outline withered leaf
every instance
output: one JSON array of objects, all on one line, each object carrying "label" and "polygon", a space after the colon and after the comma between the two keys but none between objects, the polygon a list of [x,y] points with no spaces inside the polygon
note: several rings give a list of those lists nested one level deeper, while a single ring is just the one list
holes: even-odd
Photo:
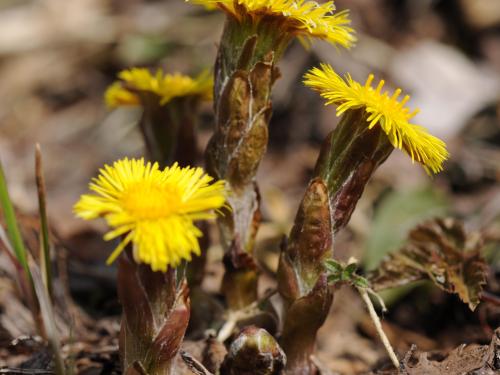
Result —
[{"label": "withered leaf", "polygon": [[438,218],[424,222],[411,231],[408,238],[407,244],[398,251],[391,254],[384,259],[378,268],[368,276],[374,290],[380,290],[403,285],[414,281],[428,279],[444,291],[457,294],[463,302],[468,304],[470,309],[474,310],[479,303],[483,286],[486,282],[486,264],[481,254],[482,241],[479,235],[466,233],[462,223],[452,218]]},{"label": "withered leaf", "polygon": [[490,345],[461,345],[447,354],[438,352],[418,352],[412,349],[407,354],[402,362],[403,371],[397,371],[397,375],[403,373],[409,375],[437,375],[444,374],[451,375],[474,374],[489,375],[498,374],[500,369],[500,364],[497,359],[500,358],[500,329],[497,329],[493,334]]}]

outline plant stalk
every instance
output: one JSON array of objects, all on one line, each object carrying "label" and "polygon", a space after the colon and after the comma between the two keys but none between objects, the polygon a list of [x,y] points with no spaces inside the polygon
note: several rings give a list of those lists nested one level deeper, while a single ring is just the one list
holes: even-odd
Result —
[{"label": "plant stalk", "polygon": [[40,145],[36,143],[35,154],[35,173],[38,195],[39,211],[41,230],[41,244],[40,267],[45,287],[50,298],[53,296],[52,273],[52,269],[50,251],[49,231],[46,204],[46,194],[45,181],[43,173],[41,150]]},{"label": "plant stalk", "polygon": [[207,148],[206,157],[207,169],[211,175],[220,179],[225,179],[231,192],[228,198],[229,209],[222,214],[218,221],[225,253],[225,272],[222,289],[230,309],[238,310],[248,305],[257,299],[257,267],[253,254],[255,237],[260,223],[260,198],[255,176],[268,144],[268,126],[271,115],[271,89],[279,74],[275,65],[290,40],[290,36],[280,31],[275,24],[263,21],[256,24],[251,18],[238,20],[228,15],[220,44],[215,69],[214,99],[215,119],[215,131]]},{"label": "plant stalk", "polygon": [[325,260],[333,258],[334,240],[335,234],[347,224],[368,180],[379,165],[385,161],[393,149],[383,131],[378,126],[368,130],[366,115],[362,110],[347,112],[336,127],[327,137],[322,147],[313,175],[300,206],[288,242],[282,249],[278,272],[278,288],[286,304],[284,325],[281,342],[288,359],[286,371],[290,375],[302,375],[315,374],[317,369],[311,359],[314,349],[317,332],[326,319],[333,300],[333,293],[327,281],[327,275],[324,265]]},{"label": "plant stalk", "polygon": [[189,292],[185,278],[177,282],[175,269],[168,269],[166,273],[152,271],[149,266],[136,264],[129,248],[125,255],[120,258],[118,273],[118,293],[123,309],[120,336],[120,350],[124,372],[133,374],[137,367],[145,370],[148,375],[175,375],[175,358],[180,348],[188,324],[190,313]]}]

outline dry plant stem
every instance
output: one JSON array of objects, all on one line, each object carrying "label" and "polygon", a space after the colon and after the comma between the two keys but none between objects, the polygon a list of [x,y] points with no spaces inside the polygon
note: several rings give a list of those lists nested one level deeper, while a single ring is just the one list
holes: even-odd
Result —
[{"label": "dry plant stem", "polygon": [[40,307],[41,317],[46,334],[48,343],[54,355],[55,373],[58,375],[62,375],[67,374],[61,353],[61,345],[55,322],[55,316],[51,300],[44,281],[37,266],[34,261],[30,258],[30,262],[34,287],[38,303]]},{"label": "dry plant stem", "polygon": [[175,358],[182,342],[189,320],[190,310],[187,284],[184,278],[177,283],[175,270],[169,269],[166,273],[154,272],[148,266],[135,264],[129,249],[126,254],[120,260],[118,274],[118,293],[123,309],[120,337],[120,351],[122,358],[124,373],[133,373],[137,367],[142,368],[149,374],[175,374]]},{"label": "dry plant stem", "polygon": [[366,289],[364,288],[357,288],[357,289],[361,296],[364,302],[367,307],[370,317],[374,324],[378,334],[393,364],[396,368],[400,368],[400,363],[388,339],[383,330],[380,319],[377,314],[370,298]]},{"label": "dry plant stem", "polygon": [[195,358],[193,356],[186,352],[181,350],[180,355],[182,359],[191,372],[196,375],[213,375],[206,367]]},{"label": "dry plant stem", "polygon": [[52,272],[50,250],[49,233],[46,203],[46,195],[45,180],[43,174],[42,158],[40,145],[36,143],[35,156],[35,173],[38,196],[39,210],[41,229],[41,251],[40,260],[43,280],[49,296],[51,299],[53,294],[52,279]]},{"label": "dry plant stem", "polygon": [[259,193],[255,178],[257,170],[266,150],[268,139],[268,125],[271,115],[271,103],[270,98],[272,86],[278,74],[274,64],[289,41],[284,39],[284,34],[265,28],[266,22],[261,22],[257,28],[251,20],[238,21],[229,16],[227,20],[218,53],[215,70],[214,102],[216,121],[216,127],[206,152],[207,167],[210,174],[220,179],[225,179],[231,192],[228,198],[230,208],[218,220],[226,255],[225,259],[226,273],[224,277],[222,288],[230,309],[239,309],[249,304],[257,299],[257,269],[253,256],[254,240],[260,222],[259,201]]},{"label": "dry plant stem", "polygon": [[17,271],[18,277],[18,281],[21,293],[26,300],[35,323],[35,325],[39,334],[42,338],[46,338],[44,326],[40,312],[40,308],[36,299],[36,290],[35,292],[33,281],[31,277],[25,273],[24,268],[17,257],[15,256],[15,252],[2,226],[0,226],[0,251],[5,251],[5,252]]},{"label": "dry plant stem", "polygon": [[327,282],[327,276],[323,265],[325,260],[333,257],[333,242],[336,232],[346,225],[369,179],[378,166],[385,161],[393,149],[380,128],[367,129],[363,111],[350,111],[344,115],[340,122],[325,140],[311,181],[299,208],[288,242],[282,250],[278,272],[278,288],[286,303],[285,319],[281,342],[287,356],[287,374],[296,375],[316,374],[316,369],[310,358],[313,353],[317,332],[327,317],[333,298],[333,293]]}]

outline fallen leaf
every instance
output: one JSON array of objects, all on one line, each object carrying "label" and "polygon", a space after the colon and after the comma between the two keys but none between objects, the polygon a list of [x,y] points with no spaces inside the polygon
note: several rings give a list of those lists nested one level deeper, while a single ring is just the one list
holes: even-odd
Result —
[{"label": "fallen leaf", "polygon": [[474,310],[480,302],[482,287],[486,282],[486,264],[481,254],[482,240],[478,235],[466,233],[461,222],[452,218],[443,219],[437,218],[423,223],[411,231],[407,243],[400,250],[391,254],[384,259],[378,268],[369,275],[369,279],[374,289],[379,290],[395,287],[419,280],[430,279],[436,285],[444,291],[457,294],[463,302],[468,304],[470,309]]}]

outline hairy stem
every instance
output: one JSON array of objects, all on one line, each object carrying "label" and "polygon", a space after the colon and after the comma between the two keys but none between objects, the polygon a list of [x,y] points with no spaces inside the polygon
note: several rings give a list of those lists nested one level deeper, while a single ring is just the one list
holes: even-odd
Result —
[{"label": "hairy stem", "polygon": [[225,251],[225,261],[226,271],[223,282],[222,289],[230,309],[240,309],[257,299],[257,268],[253,255],[254,241],[260,221],[259,203],[260,199],[255,176],[268,144],[268,126],[271,115],[271,89],[278,75],[275,65],[276,61],[288,43],[286,33],[276,32],[280,29],[267,28],[265,21],[257,25],[251,20],[237,20],[228,16],[219,49],[215,69],[214,105],[215,109],[215,131],[206,151],[206,160],[209,173],[217,178],[226,180],[231,193],[228,199],[230,209],[225,211],[218,221]]},{"label": "hairy stem", "polygon": [[336,127],[328,136],[324,143],[316,165],[313,178],[309,184],[296,216],[288,244],[283,248],[278,269],[278,288],[286,303],[285,319],[281,342],[287,356],[287,374],[296,375],[308,375],[317,373],[311,358],[314,348],[317,332],[326,319],[333,300],[333,293],[327,282],[327,277],[324,265],[325,260],[333,257],[334,235],[347,224],[368,180],[379,165],[385,161],[393,149],[382,130],[377,127],[369,130],[364,111],[348,111]]}]

